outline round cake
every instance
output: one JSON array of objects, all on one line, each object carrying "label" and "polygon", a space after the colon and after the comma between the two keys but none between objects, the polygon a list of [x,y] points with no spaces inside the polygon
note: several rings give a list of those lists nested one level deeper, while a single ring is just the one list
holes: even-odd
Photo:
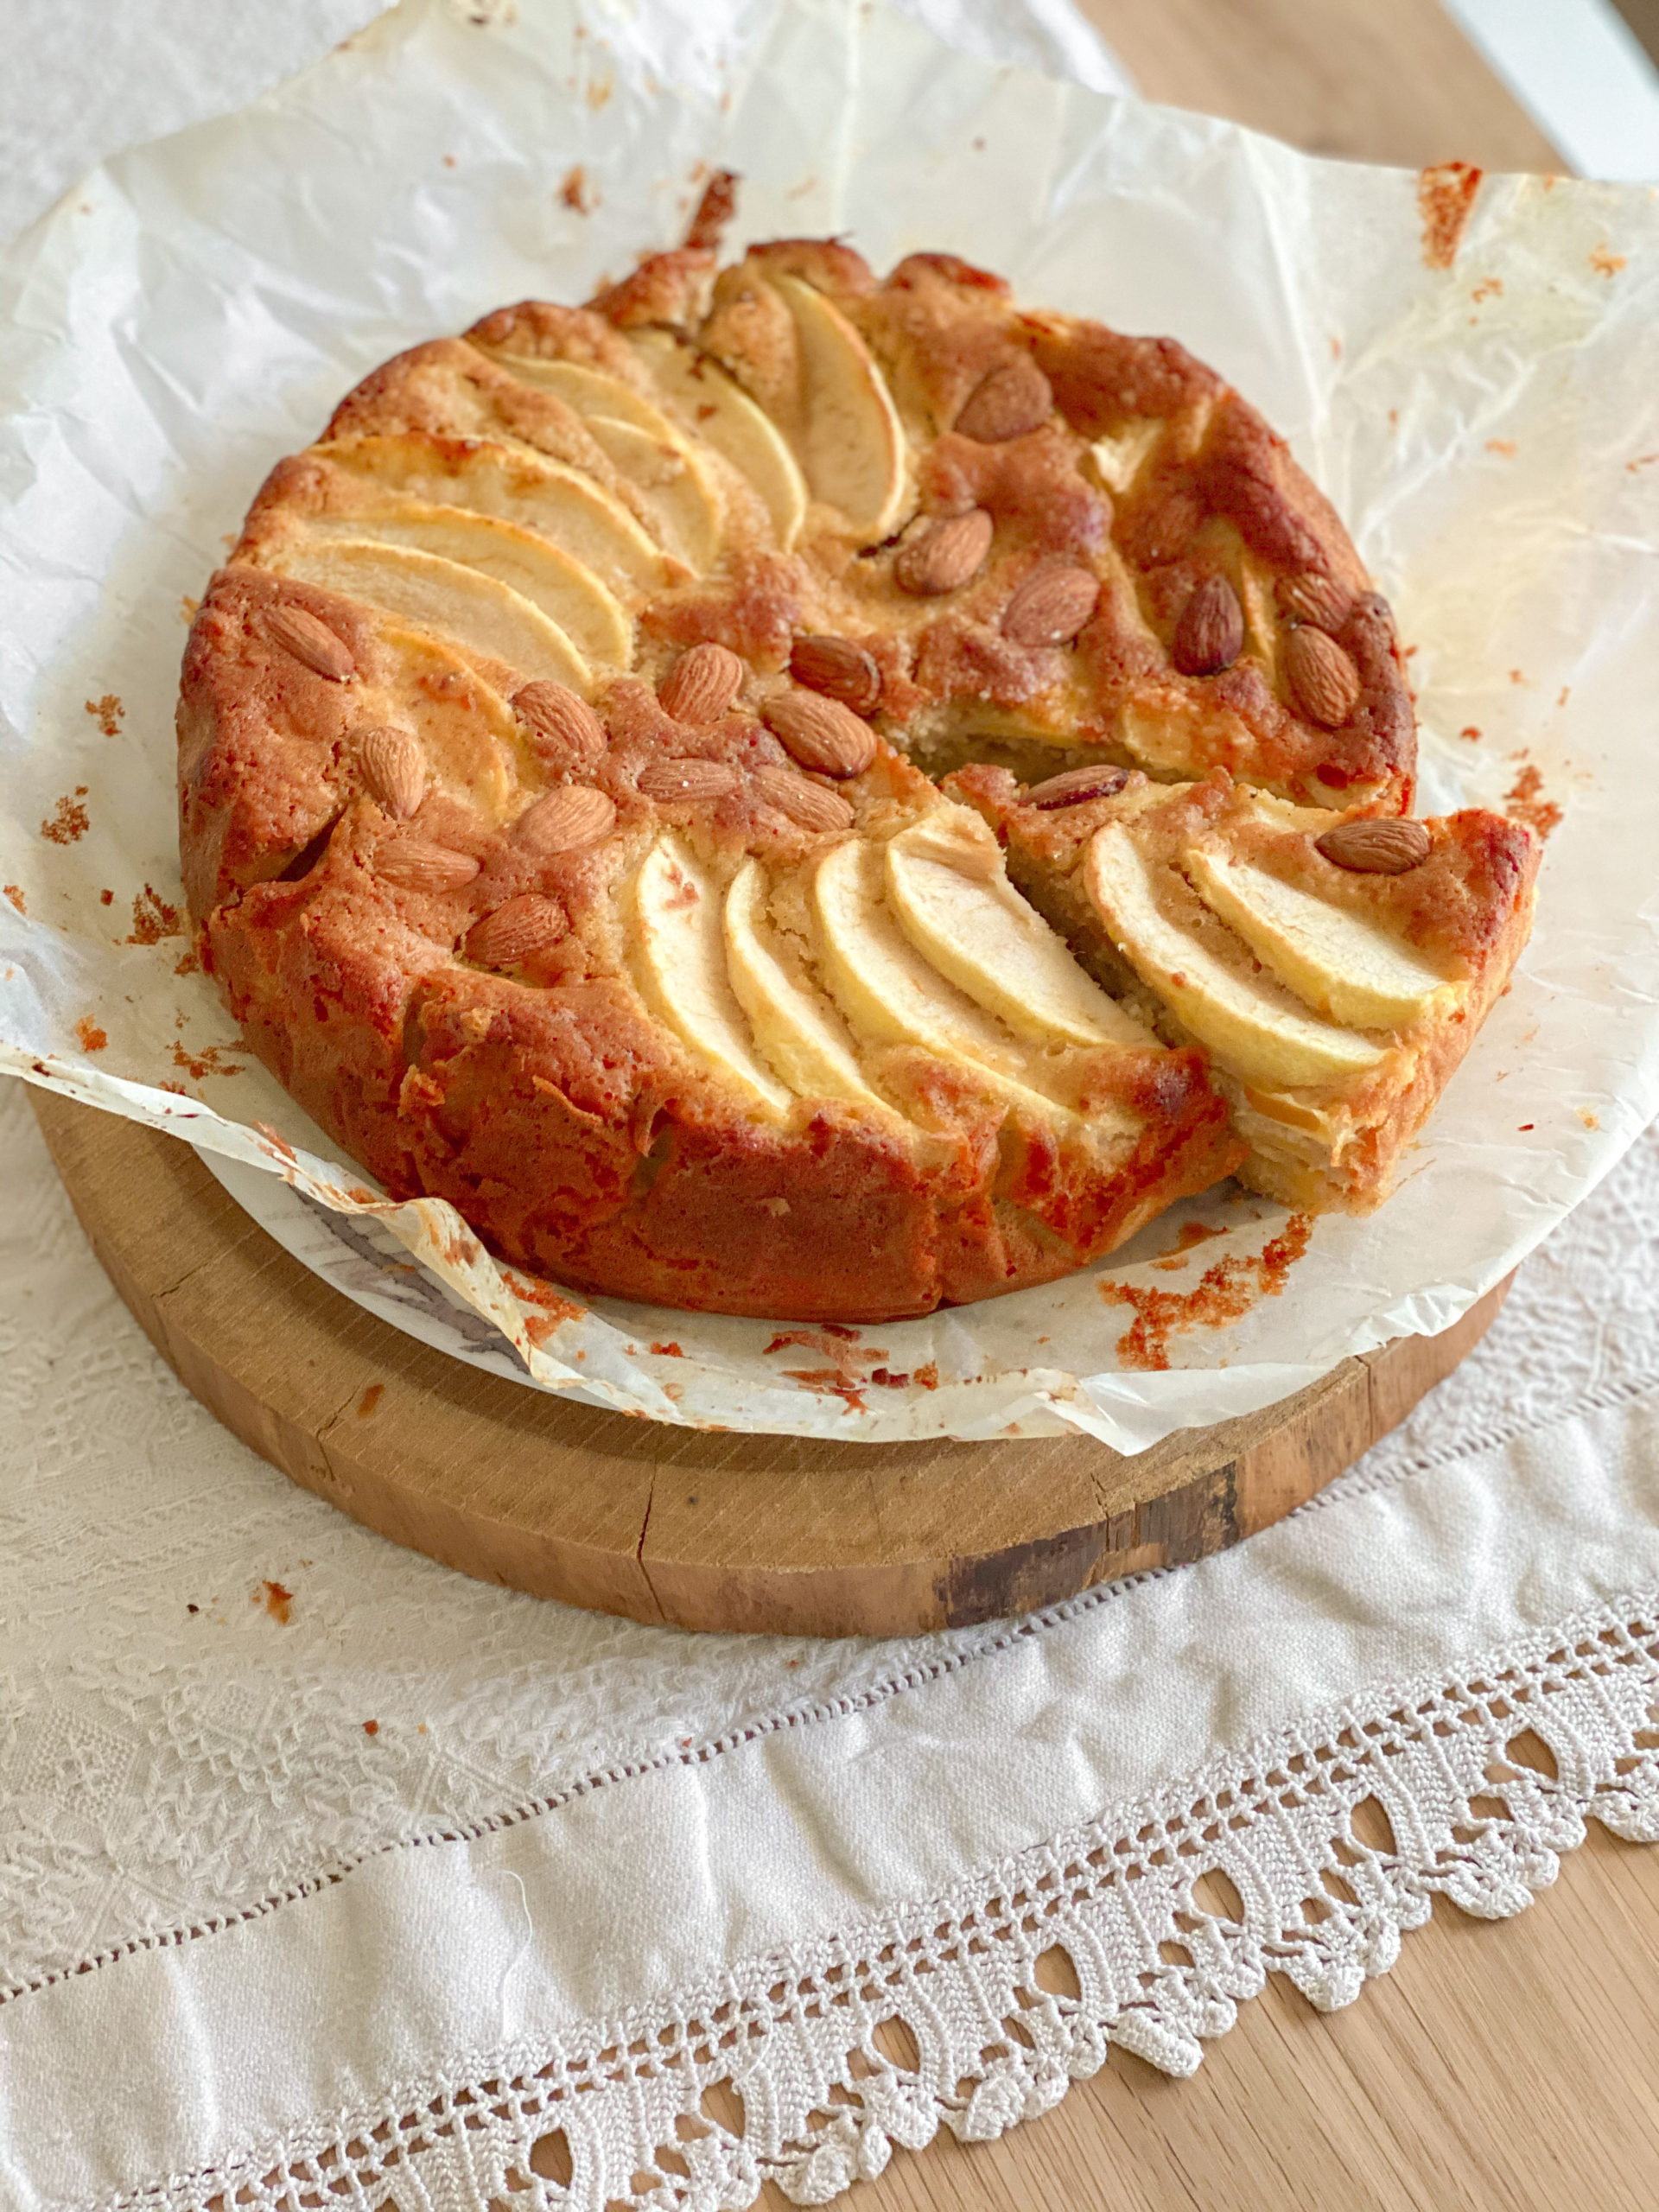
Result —
[{"label": "round cake", "polygon": [[[1264,1160],[1254,1122],[1389,1065],[1410,1102],[1388,1127],[1395,1149],[1427,1109],[1524,935],[1533,864],[1517,830],[1446,926],[1444,899],[1356,908],[1354,888],[1425,865],[1430,849],[1368,861],[1364,838],[1410,804],[1414,730],[1389,618],[1330,507],[1254,410],[1179,346],[1018,305],[1001,280],[946,255],[911,256],[881,281],[843,244],[775,241],[719,266],[730,180],[717,178],[689,238],[582,308],[528,302],[391,359],[346,396],[317,443],[273,470],[192,626],[179,709],[181,857],[205,962],[251,1045],[301,1104],[396,1195],[442,1197],[508,1262],[591,1293],[775,1318],[889,1319],[1052,1279],[1107,1253],[1172,1201]],[[1154,858],[1245,951],[1241,989],[1263,976],[1316,1027],[1333,1020],[1224,904],[1254,868],[1325,905],[1428,976],[1347,1005],[1355,1047],[1278,1062],[1300,1080],[1242,1086],[1179,958],[1147,967],[1117,876],[1019,824],[1086,817],[1099,843],[1185,790],[1198,842],[1232,840],[1207,891],[1161,830]],[[1326,1182],[1324,1203],[1375,1204],[1387,1166]],[[1345,862],[1319,843],[1344,825],[1362,836]],[[1337,965],[1376,957],[1344,937]]]}]

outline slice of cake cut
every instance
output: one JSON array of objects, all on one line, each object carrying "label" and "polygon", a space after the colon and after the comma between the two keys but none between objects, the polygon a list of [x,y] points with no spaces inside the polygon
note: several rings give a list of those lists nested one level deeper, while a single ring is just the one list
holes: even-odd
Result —
[{"label": "slice of cake cut", "polygon": [[1249,1155],[1239,1174],[1252,1187],[1302,1210],[1369,1212],[1389,1193],[1407,1147],[1431,1111],[1509,976],[1530,927],[1539,848],[1526,828],[1479,810],[1424,822],[1297,809],[1235,784],[1224,772],[1173,789],[1135,773],[1075,773],[1023,788],[1005,771],[980,766],[948,780],[946,789],[977,808],[1005,842],[1010,877],[1106,988],[1169,1039],[1203,1047]]}]

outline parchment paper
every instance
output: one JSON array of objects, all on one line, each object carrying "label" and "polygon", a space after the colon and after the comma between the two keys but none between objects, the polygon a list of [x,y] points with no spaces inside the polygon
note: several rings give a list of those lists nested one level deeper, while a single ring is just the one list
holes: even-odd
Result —
[{"label": "parchment paper", "polygon": [[[682,0],[632,11],[582,0],[510,8],[408,0],[315,70],[232,119],[198,127],[99,169],[10,254],[0,271],[0,570],[6,581],[0,657],[0,1065],[273,1173],[340,1213],[373,1216],[505,1337],[537,1382],[656,1419],[877,1439],[1085,1428],[1122,1450],[1275,1400],[1355,1351],[1449,1325],[1554,1225],[1659,1108],[1659,631],[1649,609],[1659,572],[1659,195],[1644,188],[1487,179],[1448,268],[1428,265],[1414,175],[1311,161],[1226,124],[1112,98],[958,53],[919,22],[861,0]],[[1423,726],[1423,811],[1464,804],[1556,806],[1534,944],[1379,1216],[1320,1221],[1281,1296],[1260,1298],[1230,1327],[1173,1333],[1166,1371],[1143,1371],[1119,1355],[1130,1313],[1102,1296],[1102,1281],[1181,1293],[1228,1257],[1244,1282],[1282,1211],[1229,1189],[1168,1216],[1109,1264],[1052,1287],[906,1325],[840,1333],[558,1298],[499,1268],[445,1205],[389,1205],[246,1055],[180,934],[170,721],[188,599],[199,592],[271,461],[309,441],[347,386],[387,353],[527,293],[575,301],[677,233],[707,162],[745,175],[736,247],[753,236],[844,232],[879,268],[920,246],[951,249],[1007,272],[1027,299],[1179,337],[1262,405],[1342,510],[1411,642]],[[1170,1269],[1181,1223],[1193,1217],[1227,1232]]]}]

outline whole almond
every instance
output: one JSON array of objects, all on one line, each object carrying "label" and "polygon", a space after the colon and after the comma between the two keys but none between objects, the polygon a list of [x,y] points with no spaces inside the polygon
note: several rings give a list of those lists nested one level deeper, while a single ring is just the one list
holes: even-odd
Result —
[{"label": "whole almond", "polygon": [[799,635],[792,642],[789,673],[798,684],[844,703],[860,715],[868,715],[879,703],[882,690],[882,676],[874,656],[853,641],[837,635]]},{"label": "whole almond", "polygon": [[1194,676],[1215,674],[1227,668],[1236,659],[1243,643],[1243,619],[1238,599],[1230,581],[1217,574],[1200,582],[1189,598],[1177,623],[1172,644],[1172,659],[1181,672]]},{"label": "whole almond", "polygon": [[989,550],[995,527],[990,514],[979,508],[938,521],[899,550],[893,563],[893,578],[900,588],[916,596],[937,596],[961,588],[976,574]]},{"label": "whole almond", "polygon": [[1017,645],[1033,647],[1070,642],[1078,634],[1094,612],[1102,587],[1093,572],[1075,564],[1054,564],[1033,570],[1018,584],[1003,613],[1001,626],[1003,635]]},{"label": "whole almond", "polygon": [[607,834],[615,822],[616,809],[609,796],[591,786],[574,783],[553,791],[532,804],[518,819],[514,832],[520,842],[539,855],[550,856],[591,844]]},{"label": "whole almond", "polygon": [[1291,620],[1311,624],[1321,630],[1335,633],[1345,621],[1352,603],[1352,594],[1329,576],[1310,570],[1280,577],[1275,585],[1275,596],[1281,613]]},{"label": "whole almond", "polygon": [[485,968],[505,969],[517,966],[531,955],[563,939],[569,926],[565,910],[556,901],[529,893],[511,899],[477,922],[466,937],[465,950],[467,959]]},{"label": "whole almond", "polygon": [[607,733],[594,711],[574,690],[555,681],[537,681],[524,686],[512,696],[512,709],[529,734],[531,749],[549,769],[588,774],[597,766],[607,747]]},{"label": "whole almond", "polygon": [[1326,728],[1338,728],[1346,722],[1359,698],[1361,685],[1357,668],[1343,648],[1320,629],[1305,624],[1291,630],[1285,638],[1282,654],[1287,685],[1297,710],[1307,720]]},{"label": "whole almond", "polygon": [[407,729],[385,724],[358,732],[355,748],[365,782],[385,811],[397,820],[408,820],[416,813],[425,793],[428,771],[424,753],[417,739]]},{"label": "whole almond", "polygon": [[958,414],[954,426],[957,433],[979,442],[1002,442],[1024,435],[1043,424],[1053,409],[1052,391],[1047,378],[1029,357],[1022,357],[988,372],[978,384]]},{"label": "whole almond", "polygon": [[1133,528],[1129,548],[1135,558],[1144,566],[1156,566],[1177,560],[1207,517],[1208,510],[1199,495],[1188,486],[1177,486],[1145,508]]},{"label": "whole almond", "polygon": [[355,660],[348,647],[326,623],[309,611],[296,606],[280,604],[268,609],[264,618],[266,634],[280,647],[316,675],[334,683],[346,683],[356,672]]},{"label": "whole almond", "polygon": [[376,875],[396,887],[416,891],[439,893],[459,889],[473,880],[480,872],[479,860],[405,832],[383,842],[375,854],[373,866]]},{"label": "whole almond", "polygon": [[766,764],[754,770],[751,780],[753,790],[764,802],[782,812],[800,827],[816,835],[850,828],[855,811],[845,797],[791,770]]},{"label": "whole almond", "polygon": [[681,656],[659,688],[658,698],[665,713],[690,728],[703,728],[716,722],[734,701],[746,677],[745,664],[737,654],[718,643],[706,642],[694,645]]},{"label": "whole almond", "polygon": [[1362,818],[1334,826],[1315,840],[1316,849],[1332,864],[1351,872],[1400,874],[1415,868],[1427,858],[1432,845],[1429,832],[1424,824],[1413,820],[1396,818]]},{"label": "whole almond", "polygon": [[637,780],[639,791],[658,802],[705,802],[718,798],[735,788],[740,779],[737,771],[728,764],[718,760],[658,758],[651,761],[641,770]]},{"label": "whole almond", "polygon": [[870,765],[876,751],[876,739],[869,726],[841,702],[812,692],[797,690],[772,696],[763,709],[765,721],[795,760],[805,768],[839,778],[857,775]]},{"label": "whole almond", "polygon": [[1115,795],[1127,783],[1128,772],[1125,767],[1103,765],[1078,766],[1050,778],[1027,791],[1024,803],[1046,811]]}]

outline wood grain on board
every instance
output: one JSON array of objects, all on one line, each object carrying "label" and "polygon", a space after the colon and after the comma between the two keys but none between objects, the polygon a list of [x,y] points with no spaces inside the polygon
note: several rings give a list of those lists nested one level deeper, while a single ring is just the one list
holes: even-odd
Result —
[{"label": "wood grain on board", "polygon": [[888,1446],[668,1428],[564,1402],[436,1354],[347,1301],[272,1243],[177,1139],[38,1090],[35,1110],[82,1224],[121,1295],[188,1388],[238,1435],[299,1482],[385,1535],[481,1578],[599,1610],[683,1627],[799,1634],[904,1634],[1033,1611],[1105,1579],[1208,1555],[1283,1517],[1355,1459],[1457,1363],[1497,1312],[1504,1285],[1440,1338],[1410,1338],[1352,1360],[1285,1403],[1125,1459],[1085,1435],[969,1443],[946,1439]]}]

